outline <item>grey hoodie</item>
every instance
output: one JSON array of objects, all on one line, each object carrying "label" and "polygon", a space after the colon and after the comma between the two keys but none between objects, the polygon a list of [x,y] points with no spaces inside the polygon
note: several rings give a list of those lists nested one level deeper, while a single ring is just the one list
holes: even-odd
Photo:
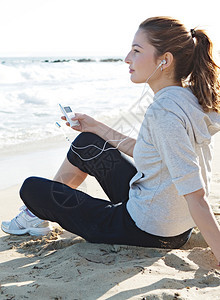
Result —
[{"label": "grey hoodie", "polygon": [[208,196],[210,186],[211,174],[212,146],[212,135],[220,130],[220,114],[215,112],[205,113],[198,101],[189,88],[184,88],[176,86],[171,86],[163,89],[155,94],[153,103],[147,109],[137,140],[134,150],[134,159],[137,170],[137,174],[131,179],[130,184],[129,199],[127,205],[128,211],[138,227],[143,230],[149,233],[161,236],[173,236],[178,235],[195,226],[195,224],[190,214],[184,195],[195,191],[204,188]]}]

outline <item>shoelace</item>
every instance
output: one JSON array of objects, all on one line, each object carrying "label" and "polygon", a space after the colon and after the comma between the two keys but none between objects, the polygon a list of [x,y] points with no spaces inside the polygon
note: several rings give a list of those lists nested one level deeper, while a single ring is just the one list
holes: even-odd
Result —
[{"label": "shoelace", "polygon": [[19,211],[23,211],[27,209],[28,208],[24,205],[20,207],[19,210]]},{"label": "shoelace", "polygon": [[23,227],[17,220],[19,216],[23,213],[23,210],[24,212],[27,208],[24,204],[23,206],[19,208],[20,213],[18,215],[13,218],[11,222],[13,222],[14,221],[17,225],[19,228],[23,228]]},{"label": "shoelace", "polygon": [[22,213],[22,212],[26,210],[27,208],[24,204],[23,206],[19,208],[20,213],[14,218],[12,218],[16,220]]},{"label": "shoelace", "polygon": [[24,212],[28,214],[28,208],[24,205],[19,208],[20,213],[14,218],[13,218],[12,222],[14,220],[19,227],[19,228],[23,228],[23,226],[19,223],[17,219],[18,219],[23,212]]}]

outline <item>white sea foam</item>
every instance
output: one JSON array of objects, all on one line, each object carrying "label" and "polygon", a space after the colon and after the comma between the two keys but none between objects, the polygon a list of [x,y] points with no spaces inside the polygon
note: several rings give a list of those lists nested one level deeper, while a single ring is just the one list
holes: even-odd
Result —
[{"label": "white sea foam", "polygon": [[56,121],[60,119],[61,114],[58,107],[58,103],[70,105],[74,111],[88,114],[97,118],[106,118],[111,115],[117,118],[119,112],[128,110],[137,100],[141,93],[143,86],[135,85],[129,81],[128,67],[123,61],[115,62],[102,62],[98,61],[90,62],[78,62],[73,60],[57,63],[47,62],[41,59],[23,59],[10,59],[6,60],[0,64],[0,116],[1,120],[0,127],[0,149],[6,149],[18,144],[35,141],[60,134],[54,125]]}]

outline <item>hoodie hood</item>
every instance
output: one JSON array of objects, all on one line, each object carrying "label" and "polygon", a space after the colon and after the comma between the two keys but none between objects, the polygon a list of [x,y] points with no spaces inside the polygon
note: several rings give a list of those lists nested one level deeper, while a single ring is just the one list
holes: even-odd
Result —
[{"label": "hoodie hood", "polygon": [[190,123],[193,133],[195,141],[198,144],[210,143],[211,137],[220,130],[220,114],[214,111],[208,112],[204,112],[203,108],[199,103],[197,98],[195,97],[190,88],[186,88],[175,86],[171,86],[162,89],[154,95],[154,99],[163,109],[168,110],[174,113],[175,115],[178,110],[178,116],[181,116],[182,121],[186,124],[186,123]]}]

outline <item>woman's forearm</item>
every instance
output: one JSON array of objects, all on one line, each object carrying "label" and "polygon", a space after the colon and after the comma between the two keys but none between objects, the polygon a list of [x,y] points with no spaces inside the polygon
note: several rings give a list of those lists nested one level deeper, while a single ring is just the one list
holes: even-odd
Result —
[{"label": "woman's forearm", "polygon": [[[133,151],[136,141],[136,140],[125,135],[111,128],[103,123],[98,121],[91,117],[85,114],[76,113],[74,118],[71,119],[74,121],[78,120],[80,124],[76,126],[72,126],[73,129],[77,131],[84,132],[91,132],[96,134],[105,140],[109,142],[112,146],[116,147],[121,151],[126,154],[132,157],[133,157]],[[66,120],[66,116],[62,116],[61,119]],[[71,125],[67,122],[67,127]]]},{"label": "woman's forearm", "polygon": [[209,204],[205,199],[202,190],[196,192],[186,195],[185,195],[191,215],[207,243],[211,248],[214,254],[218,261],[218,265],[220,262],[220,227]]},{"label": "woman's forearm", "polygon": [[115,147],[118,147],[119,150],[128,155],[132,157],[133,157],[133,151],[136,141],[136,140],[125,135],[119,132],[100,122],[97,122],[97,126],[94,129],[93,133],[97,134],[98,135],[105,140],[110,140],[109,143]]}]

